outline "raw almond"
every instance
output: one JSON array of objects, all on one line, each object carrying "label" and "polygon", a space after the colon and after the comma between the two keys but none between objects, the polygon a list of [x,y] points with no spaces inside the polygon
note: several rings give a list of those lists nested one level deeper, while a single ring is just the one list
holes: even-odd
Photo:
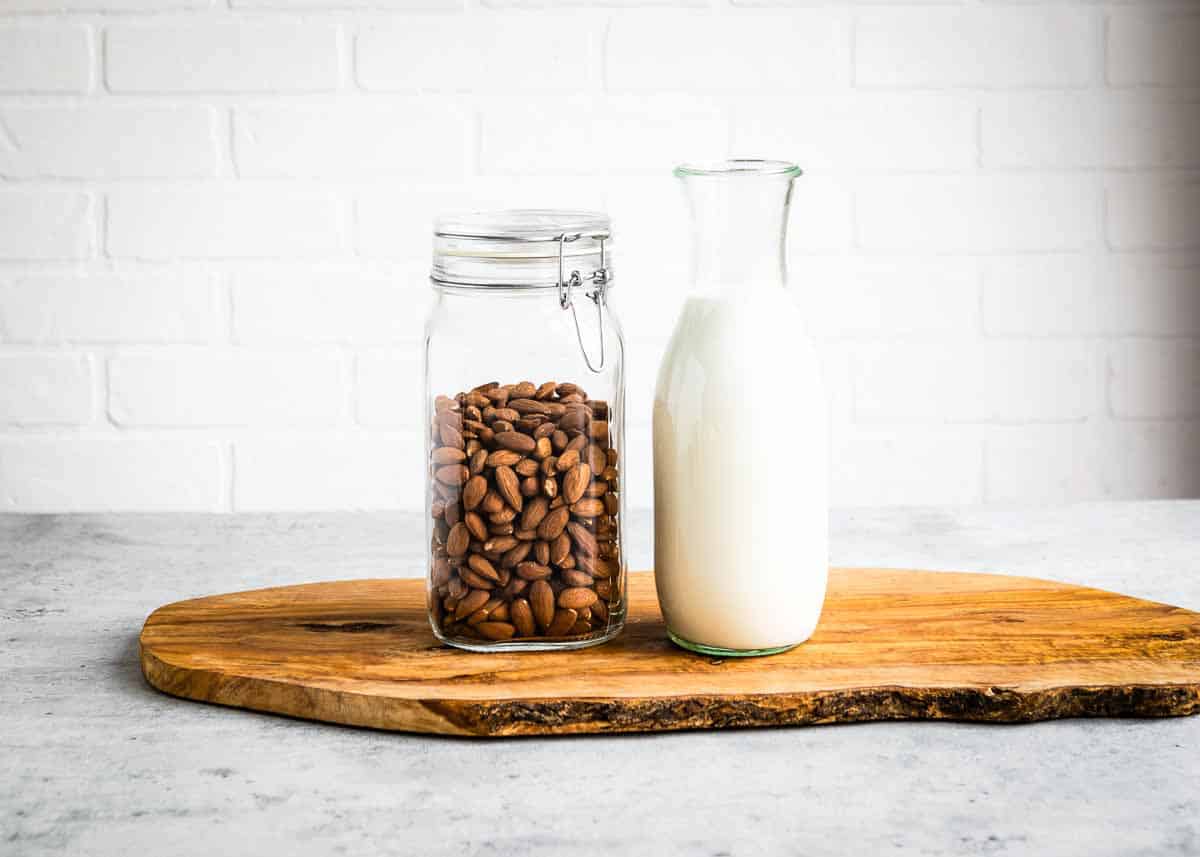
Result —
[{"label": "raw almond", "polygon": [[477,631],[487,638],[493,640],[506,640],[514,636],[515,632],[514,625],[504,622],[484,621],[475,626]]},{"label": "raw almond", "polygon": [[545,630],[546,636],[554,637],[566,635],[574,625],[577,619],[577,614],[574,609],[564,608],[556,611],[551,621]]},{"label": "raw almond", "polygon": [[570,512],[567,507],[562,506],[547,513],[537,528],[538,537],[548,541],[554,539],[562,533],[569,518]]},{"label": "raw almond", "polygon": [[488,538],[488,530],[482,518],[475,512],[471,511],[465,513],[464,521],[467,528],[471,535],[478,540],[483,541]]},{"label": "raw almond", "polygon": [[[516,538],[510,535],[501,535],[485,541],[483,548],[485,552],[491,552],[504,553],[516,546],[518,542]],[[506,526],[511,530],[511,525]]]},{"label": "raw almond", "polygon": [[590,556],[595,556],[598,552],[598,543],[594,534],[581,524],[575,521],[567,522],[566,528],[571,538],[581,551]]},{"label": "raw almond", "polygon": [[578,517],[591,519],[603,515],[605,512],[604,504],[601,500],[594,498],[583,498],[570,506],[570,512]]},{"label": "raw almond", "polygon": [[549,501],[546,497],[539,496],[532,499],[527,503],[521,515],[520,524],[521,529],[533,529],[537,527],[547,514],[549,507]]},{"label": "raw almond", "polygon": [[435,448],[430,458],[434,464],[442,465],[455,464],[460,463],[466,460],[466,454],[462,449],[446,446]]},{"label": "raw almond", "polygon": [[516,572],[519,577],[530,581],[545,580],[552,576],[552,570],[547,566],[532,562],[525,561],[520,563],[516,567]]},{"label": "raw almond", "polygon": [[537,442],[530,436],[517,431],[497,432],[494,438],[495,442],[505,449],[514,451],[526,455],[534,451]]},{"label": "raw almond", "polygon": [[517,564],[525,560],[531,550],[533,542],[527,541],[519,541],[516,545],[505,553],[501,560],[501,566],[504,568],[515,568]]},{"label": "raw almond", "polygon": [[564,532],[559,534],[553,541],[550,547],[549,555],[549,561],[555,565],[559,565],[570,555],[571,543],[568,533]]},{"label": "raw almond", "polygon": [[522,510],[524,501],[520,491],[520,479],[511,467],[501,465],[495,468],[495,477],[497,488],[500,494],[510,507],[518,512]]},{"label": "raw almond", "polygon": [[517,597],[513,600],[510,607],[511,620],[521,637],[528,637],[533,636],[536,630],[532,611],[529,603],[526,599]]},{"label": "raw almond", "polygon": [[463,597],[459,602],[455,611],[455,618],[460,620],[465,618],[479,609],[489,600],[490,596],[487,591],[477,590],[472,590]]},{"label": "raw almond", "polygon": [[[553,590],[545,580],[539,580],[532,583],[529,588],[529,599],[534,619],[539,627],[546,631],[554,620],[555,614],[555,598]],[[486,600],[486,593],[483,599],[478,602],[480,607]],[[463,612],[462,616],[469,615]]]},{"label": "raw almond", "polygon": [[486,458],[486,466],[493,467],[506,466],[511,467],[515,465],[523,459],[521,454],[509,449],[502,449],[491,452]]},{"label": "raw almond", "polygon": [[569,504],[575,503],[582,498],[591,478],[591,467],[586,463],[578,461],[569,471],[563,479],[562,492],[565,502]]},{"label": "raw almond", "polygon": [[580,460],[580,454],[578,449],[567,449],[562,455],[558,456],[555,465],[555,469],[560,473],[564,473],[572,469]]},{"label": "raw almond", "polygon": [[471,478],[469,470],[465,465],[458,464],[440,466],[436,470],[435,475],[437,480],[442,483],[449,486],[456,486],[464,484]]},{"label": "raw almond", "polygon": [[[593,577],[582,571],[574,569],[568,569],[561,572],[561,579],[568,587],[591,587],[594,582]],[[590,588],[585,591],[591,591]]]},{"label": "raw almond", "polygon": [[473,510],[478,507],[486,494],[488,489],[488,485],[486,479],[481,476],[475,476],[469,479],[462,492],[462,499],[465,509],[469,510]]},{"label": "raw almond", "polygon": [[464,522],[458,522],[450,530],[446,542],[446,547],[447,553],[451,556],[461,556],[466,553],[469,545],[470,537],[470,533]]}]

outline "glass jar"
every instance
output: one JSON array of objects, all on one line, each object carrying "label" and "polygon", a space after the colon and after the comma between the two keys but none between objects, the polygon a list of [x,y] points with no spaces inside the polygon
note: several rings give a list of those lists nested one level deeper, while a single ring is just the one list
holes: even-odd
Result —
[{"label": "glass jar", "polygon": [[442,217],[435,224],[432,282],[436,297],[426,323],[425,352],[428,464],[426,490],[429,551],[428,602],[433,633],[445,643],[475,651],[573,649],[603,643],[622,630],[626,611],[622,484],[624,419],[623,342],[620,327],[607,302],[612,283],[611,230],[607,216],[590,212],[518,210]]}]

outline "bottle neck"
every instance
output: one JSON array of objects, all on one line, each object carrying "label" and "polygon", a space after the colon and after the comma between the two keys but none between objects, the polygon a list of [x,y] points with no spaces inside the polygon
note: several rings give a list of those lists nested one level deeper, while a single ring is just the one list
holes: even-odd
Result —
[{"label": "bottle neck", "polygon": [[783,288],[786,284],[786,235],[793,175],[733,171],[715,174],[681,175],[691,215],[692,235],[692,284],[697,293],[707,295],[765,289]]}]

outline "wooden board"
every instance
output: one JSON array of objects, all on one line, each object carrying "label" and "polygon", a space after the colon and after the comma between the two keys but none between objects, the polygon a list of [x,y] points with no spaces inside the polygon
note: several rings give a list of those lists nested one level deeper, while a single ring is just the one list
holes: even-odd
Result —
[{"label": "wooden board", "polygon": [[631,615],[625,633],[606,645],[574,652],[472,654],[438,645],[425,616],[423,581],[365,580],[310,584],[207,597],[168,605],[149,615],[141,635],[142,670],[152,686],[176,696],[292,716],[392,730],[481,736],[646,731],[913,719],[1019,722],[1074,716],[1172,716],[1200,712],[1200,613],[1107,592],[1027,578],[979,574],[867,569],[834,570],[822,619],[813,639],[788,653],[763,658],[718,660],[681,651],[666,640],[650,573],[630,574]]}]

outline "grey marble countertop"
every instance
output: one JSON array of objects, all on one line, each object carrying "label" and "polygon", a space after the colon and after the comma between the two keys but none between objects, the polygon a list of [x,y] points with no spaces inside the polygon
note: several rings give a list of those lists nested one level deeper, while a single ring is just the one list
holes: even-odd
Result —
[{"label": "grey marble countertop", "polygon": [[[89,854],[240,855],[280,854],[549,855],[973,854],[1100,855],[1200,854],[1200,717],[1157,720],[1075,720],[1016,726],[939,723],[887,723],[736,732],[489,741],[393,734],[299,721],[173,699],[148,688],[139,674],[135,641],[144,616],[162,603],[203,594],[322,579],[420,574],[421,524],[416,515],[341,514],[312,516],[0,516],[0,855]],[[1200,501],[1054,507],[849,511],[833,515],[833,561],[840,564],[1010,572],[1089,584],[1200,610]],[[650,520],[644,513],[631,523],[631,567],[650,565]]]}]

